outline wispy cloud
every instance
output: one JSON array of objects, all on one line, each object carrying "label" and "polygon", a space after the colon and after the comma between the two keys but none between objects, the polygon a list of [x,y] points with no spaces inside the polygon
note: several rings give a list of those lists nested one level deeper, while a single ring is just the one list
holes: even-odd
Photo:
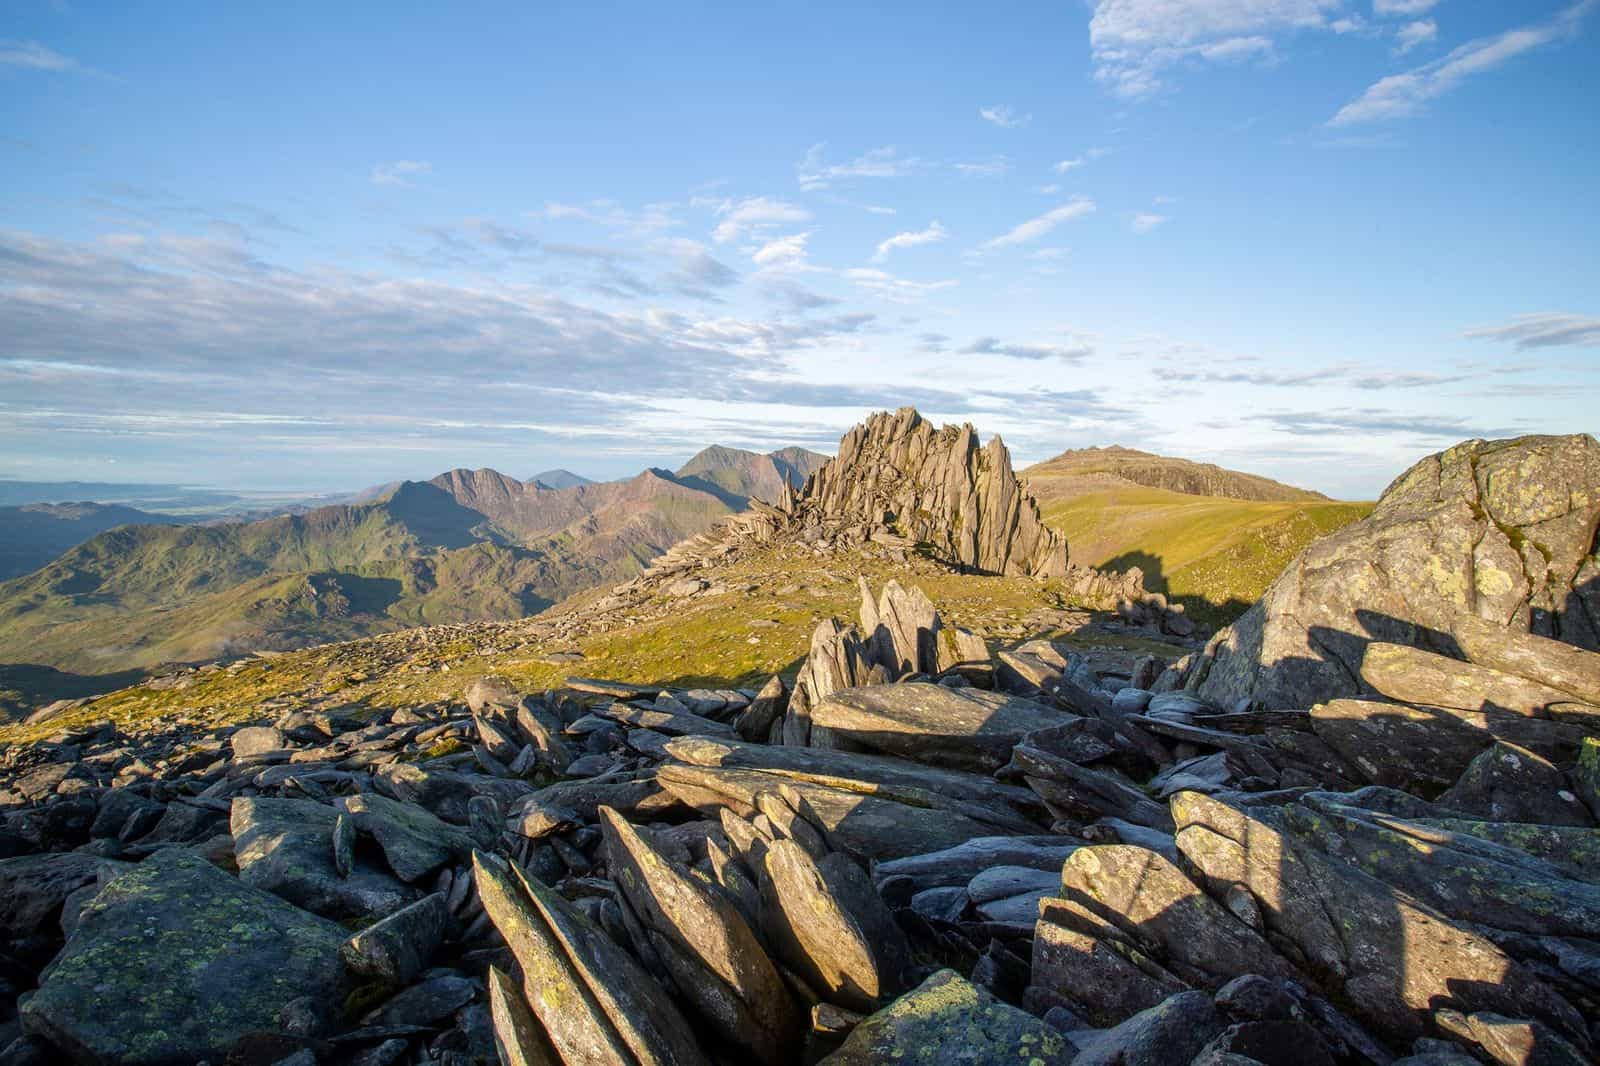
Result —
[{"label": "wispy cloud", "polygon": [[1098,0],[1090,24],[1090,43],[1096,79],[1122,97],[1144,97],[1161,89],[1164,70],[1189,61],[1224,62],[1271,56],[1274,35],[1310,30],[1348,32],[1358,28],[1358,21],[1343,14],[1344,0],[1247,0],[1243,3],[1214,0]]},{"label": "wispy cloud", "polygon": [[1472,76],[1492,71],[1520,55],[1573,36],[1586,15],[1595,8],[1597,0],[1581,0],[1549,20],[1469,41],[1442,58],[1401,74],[1388,76],[1371,85],[1362,96],[1341,108],[1326,124],[1334,127],[1415,116],[1423,111],[1427,103],[1452,91]]},{"label": "wispy cloud", "polygon": [[677,214],[678,204],[666,202],[648,203],[634,210],[609,199],[594,199],[582,204],[547,202],[542,211],[528,214],[556,220],[578,220],[609,228],[619,229],[637,237],[651,237],[681,225],[682,221]]},{"label": "wispy cloud", "polygon": [[1399,54],[1405,54],[1418,47],[1436,40],[1437,36],[1437,24],[1431,19],[1421,19],[1404,24],[1397,32],[1395,40],[1395,51]]},{"label": "wispy cloud", "polygon": [[1518,349],[1532,349],[1571,346],[1586,347],[1600,347],[1600,316],[1558,312],[1540,312],[1517,316],[1511,323],[1495,326],[1482,326],[1465,331],[1463,337],[1513,342]]},{"label": "wispy cloud", "polygon": [[776,238],[761,245],[751,256],[753,262],[762,268],[775,270],[792,269],[803,266],[806,262],[809,231]]},{"label": "wispy cloud", "polygon": [[980,248],[988,250],[1023,244],[1037,239],[1047,234],[1064,222],[1090,214],[1097,209],[1093,200],[1079,197],[1022,223],[1005,233],[984,243]]},{"label": "wispy cloud", "polygon": [[1144,234],[1153,230],[1167,221],[1167,216],[1145,212],[1136,214],[1131,223],[1131,230],[1137,234]]},{"label": "wispy cloud", "polygon": [[1435,7],[1439,0],[1373,0],[1373,14],[1379,17],[1402,16],[1413,16],[1423,14]]},{"label": "wispy cloud", "polygon": [[1088,162],[1098,159],[1110,153],[1111,149],[1104,147],[1094,147],[1089,149],[1081,156],[1062,160],[1056,163],[1053,168],[1057,174],[1065,174],[1084,165]]},{"label": "wispy cloud", "polygon": [[997,126],[1008,129],[1025,127],[1032,122],[1032,114],[1018,114],[1010,107],[1006,105],[996,105],[979,109],[979,114],[982,119]]},{"label": "wispy cloud", "polygon": [[933,220],[929,226],[921,230],[900,232],[879,243],[872,258],[874,262],[884,262],[891,251],[942,241],[947,237],[947,232],[938,220]]},{"label": "wispy cloud", "polygon": [[1503,437],[1517,435],[1519,427],[1478,425],[1461,419],[1418,412],[1401,412],[1379,409],[1359,408],[1355,409],[1328,409],[1300,412],[1282,412],[1245,416],[1245,420],[1268,423],[1281,431],[1296,435],[1323,436],[1332,433],[1387,434],[1430,439],[1459,440],[1474,437]]},{"label": "wispy cloud", "polygon": [[373,185],[407,187],[412,185],[416,179],[429,175],[432,171],[432,163],[424,161],[399,160],[392,162],[375,165],[369,179]]},{"label": "wispy cloud", "polygon": [[902,156],[894,146],[879,147],[868,151],[847,162],[828,164],[824,159],[826,144],[819,143],[812,146],[796,167],[797,178],[803,190],[810,191],[825,188],[836,181],[858,179],[881,179],[904,177],[927,166],[920,158]]},{"label": "wispy cloud", "polygon": [[762,238],[776,226],[804,223],[812,219],[810,210],[780,199],[762,196],[737,201],[723,200],[714,205],[720,220],[711,235],[716,243],[727,243],[745,236]]},{"label": "wispy cloud", "polygon": [[844,271],[845,278],[866,292],[895,302],[912,303],[919,301],[929,293],[954,287],[959,283],[955,280],[941,280],[924,282],[900,278],[878,269],[868,268],[853,268]]},{"label": "wispy cloud", "polygon": [[88,68],[84,67],[75,60],[35,41],[0,40],[0,65],[47,72],[87,72]]},{"label": "wispy cloud", "polygon": [[1029,360],[1057,359],[1070,364],[1080,364],[1094,354],[1094,347],[1086,345],[1019,344],[1002,342],[999,338],[990,336],[979,338],[961,350],[963,354],[994,354]]},{"label": "wispy cloud", "polygon": [[1004,157],[997,157],[991,160],[975,161],[958,161],[950,165],[959,174],[966,177],[1002,177],[1010,171],[1010,161]]}]

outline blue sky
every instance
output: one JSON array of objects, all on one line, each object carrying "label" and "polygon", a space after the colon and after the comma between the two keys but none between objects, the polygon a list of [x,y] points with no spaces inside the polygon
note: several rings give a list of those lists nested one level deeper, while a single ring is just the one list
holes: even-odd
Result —
[{"label": "blue sky", "polygon": [[1372,496],[1414,459],[1467,437],[1600,430],[1600,1],[1334,0],[1107,0],[1036,5],[272,5],[91,5],[73,1],[0,10],[0,478],[157,481],[324,492],[481,464],[522,476],[559,464],[601,478],[677,462],[710,441],[763,449],[797,443],[825,449],[868,411],[905,404],[1006,437],[1020,465],[1074,446],[1115,443],[1219,462],[1351,497]]}]

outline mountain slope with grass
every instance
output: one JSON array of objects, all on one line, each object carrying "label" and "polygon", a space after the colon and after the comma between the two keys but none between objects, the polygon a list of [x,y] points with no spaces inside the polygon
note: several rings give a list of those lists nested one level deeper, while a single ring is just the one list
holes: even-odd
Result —
[{"label": "mountain slope with grass", "polygon": [[64,552],[102,532],[129,524],[171,522],[175,520],[123,505],[88,502],[38,503],[0,508],[0,580],[10,579],[36,570]]},{"label": "mountain slope with grass", "polygon": [[1370,513],[1371,503],[1343,502],[1254,475],[1113,447],[1075,450],[1023,470],[1020,475],[1039,500],[1044,522],[1066,535],[1075,561],[1122,572],[1136,566],[1144,572],[1146,586],[1184,604],[1190,615],[1211,625],[1230,621],[1255,601],[1293,558],[1310,543]]},{"label": "mountain slope with grass", "polygon": [[[554,489],[536,479],[520,481],[494,471],[458,469],[424,482],[404,482],[372,502],[334,505],[250,522],[202,526],[131,525],[97,535],[34,572],[0,584],[0,662],[24,662],[89,675],[266,650],[286,650],[411,626],[524,617],[592,585],[627,578],[663,551],[743,506],[747,495],[655,469],[629,479]],[[743,453],[723,469],[777,469],[772,457]],[[728,482],[738,488],[761,489],[758,479]]]}]

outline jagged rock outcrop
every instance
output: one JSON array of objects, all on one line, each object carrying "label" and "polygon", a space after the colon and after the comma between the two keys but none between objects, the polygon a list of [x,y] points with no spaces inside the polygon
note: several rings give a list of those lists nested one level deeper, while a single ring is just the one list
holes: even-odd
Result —
[{"label": "jagged rock outcrop", "polygon": [[887,535],[925,546],[938,558],[984,573],[1059,577],[1066,573],[1068,558],[1066,540],[1043,525],[1033,499],[1023,491],[1012,470],[1009,453],[997,435],[982,447],[972,426],[935,428],[910,407],[876,414],[844,435],[836,457],[811,476],[802,495],[801,507],[826,523],[850,524],[870,537]]},{"label": "jagged rock outcrop", "polygon": [[1372,641],[1424,647],[1475,661],[1474,648],[1452,636],[1463,618],[1487,621],[1512,632],[1529,633],[1591,650],[1600,649],[1600,443],[1588,435],[1534,436],[1498,441],[1471,440],[1420,461],[1388,487],[1370,516],[1310,546],[1255,605],[1168,680],[1226,708],[1247,700],[1260,707],[1298,707],[1363,693],[1362,658]]}]

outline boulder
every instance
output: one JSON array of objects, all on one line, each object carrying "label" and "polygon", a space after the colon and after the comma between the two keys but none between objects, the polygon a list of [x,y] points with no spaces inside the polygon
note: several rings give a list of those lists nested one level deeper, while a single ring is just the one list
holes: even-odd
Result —
[{"label": "boulder", "polygon": [[1361,678],[1377,692],[1399,702],[1477,712],[1518,715],[1559,720],[1600,727],[1600,707],[1577,700],[1571,694],[1531,680],[1406,645],[1375,642],[1366,647],[1361,662]]},{"label": "boulder", "polygon": [[351,937],[341,946],[340,953],[351,971],[397,984],[405,984],[421,972],[455,922],[444,894],[434,893],[387,916]]},{"label": "boulder", "polygon": [[1193,982],[1218,987],[1230,978],[1249,973],[1288,977],[1298,976],[1294,967],[1281,958],[1261,935],[1196,886],[1178,867],[1156,852],[1130,845],[1104,845],[1079,849],[1063,864],[1061,897],[1079,904],[1128,934],[1147,951],[1193,978]]},{"label": "boulder", "polygon": [[333,919],[386,915],[412,902],[420,894],[386,872],[360,860],[345,874],[335,865],[334,832],[337,816],[335,809],[315,801],[264,797],[238,797],[232,803],[230,823],[240,880],[245,884],[281,897],[316,914]]},{"label": "boulder", "polygon": [[236,731],[230,739],[231,750],[235,758],[245,758],[283,749],[288,743],[282,731],[273,727],[245,727]]},{"label": "boulder", "polygon": [[1480,712],[1362,700],[1341,699],[1314,706],[1310,712],[1313,731],[1370,782],[1377,784],[1430,791],[1452,785],[1478,755],[1497,739],[1513,742],[1556,762],[1572,762],[1588,732],[1583,725],[1494,711]]},{"label": "boulder", "polygon": [[[1215,636],[1184,674],[1186,687],[1221,707],[1233,707],[1244,699],[1264,707],[1299,707],[1362,695],[1361,666],[1367,644],[1377,641],[1457,654],[1464,648],[1451,634],[1456,619],[1466,615],[1520,633],[1533,633],[1590,651],[1600,650],[1600,564],[1595,561],[1594,531],[1600,523],[1600,442],[1587,435],[1465,442],[1417,463],[1386,489],[1371,515],[1310,545],[1238,621]],[[1554,680],[1564,675],[1556,662],[1543,671],[1519,660],[1540,657],[1524,642],[1494,665]],[[1476,621],[1462,628],[1465,647],[1492,645]]]},{"label": "boulder", "polygon": [[1526,749],[1505,741],[1496,741],[1494,745],[1474,758],[1453,786],[1438,798],[1439,804],[1472,815],[1497,821],[1537,823],[1543,825],[1593,826],[1596,820],[1570,787],[1565,774],[1549,761]]},{"label": "boulder", "polygon": [[996,999],[992,994],[948,969],[938,971],[916,988],[858,1023],[840,1048],[821,1061],[826,1066],[875,1066],[886,1063],[908,1066],[991,1066],[1002,1063],[1026,1066],[1064,1066],[1073,1061],[1073,1051],[1059,1033],[1038,1018]]},{"label": "boulder", "polygon": [[374,794],[360,794],[339,799],[340,808],[354,821],[357,830],[375,838],[390,867],[401,880],[411,883],[454,861],[466,861],[473,851],[474,843],[469,833],[448,824],[421,807]]},{"label": "boulder", "polygon": [[911,953],[893,919],[860,868],[841,855],[830,855],[818,862],[792,840],[776,840],[766,848],[762,886],[762,913],[768,939],[782,959],[829,1001],[853,1009],[870,1011],[900,991]]},{"label": "boulder", "polygon": [[1171,800],[1179,850],[1217,896],[1229,885],[1243,886],[1255,899],[1268,931],[1294,946],[1309,969],[1371,1023],[1397,1039],[1410,1040],[1422,1034],[1441,1004],[1538,1017],[1566,1033],[1583,1031],[1572,1004],[1484,936],[1460,925],[1371,875],[1325,855],[1274,826],[1270,810],[1235,806],[1198,793],[1180,793]]},{"label": "boulder", "polygon": [[1223,1028],[1223,1023],[1210,997],[1203,992],[1189,991],[1176,994],[1159,1004],[1139,1012],[1111,1029],[1089,1038],[1073,1062],[1075,1066],[1163,1066],[1190,1062]]},{"label": "boulder", "polygon": [[1030,700],[975,688],[956,689],[928,683],[912,683],[860,687],[839,691],[811,709],[812,724],[826,727],[834,737],[891,755],[955,769],[989,772],[1006,765],[1014,746],[1028,732],[1061,723],[1067,715]]},{"label": "boulder", "polygon": [[346,932],[336,925],[237,881],[186,848],[165,848],[109,883],[84,910],[77,929],[37,990],[21,1007],[24,1027],[54,1044],[75,1061],[157,1064],[222,1060],[245,1033],[285,1030],[280,1012],[289,1001],[303,998],[325,1013],[342,1002],[346,978],[337,952]]}]

